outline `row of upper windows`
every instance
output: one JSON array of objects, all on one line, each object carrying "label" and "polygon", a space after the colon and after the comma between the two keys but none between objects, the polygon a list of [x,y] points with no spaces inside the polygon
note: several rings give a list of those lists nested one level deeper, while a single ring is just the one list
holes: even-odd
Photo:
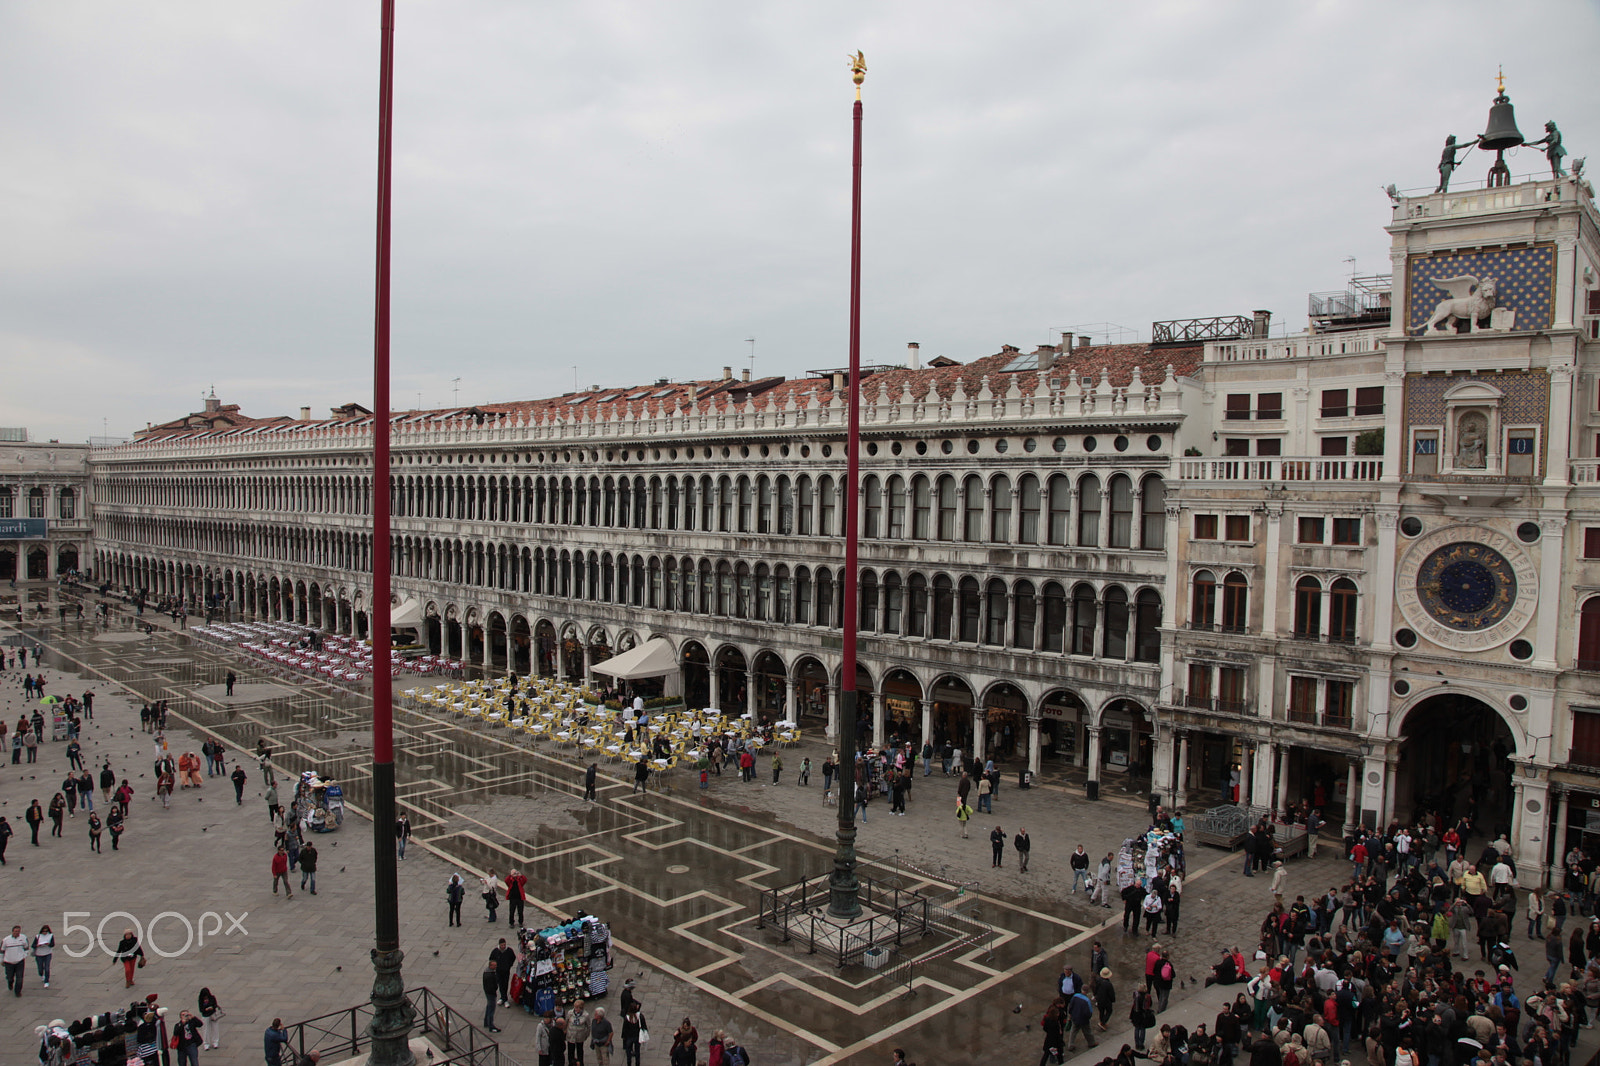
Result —
[{"label": "row of upper windows", "polygon": [[[1285,716],[1290,722],[1348,729],[1353,727],[1355,681],[1321,678],[1303,675],[1290,675],[1288,682],[1288,697]],[[1190,662],[1187,669],[1187,688],[1179,697],[1178,703],[1189,707],[1235,714],[1253,714],[1255,706],[1247,690],[1247,672],[1245,668],[1202,662]]]},{"label": "row of upper windows", "polygon": [[77,489],[63,488],[54,496],[56,503],[55,513],[50,515],[48,503],[52,495],[42,487],[31,488],[24,493],[21,510],[26,513],[19,513],[16,490],[12,487],[0,485],[0,518],[12,518],[17,517],[75,519],[77,515]]},{"label": "row of upper windows", "polygon": [[[1356,640],[1359,591],[1355,583],[1347,578],[1335,578],[1326,588],[1318,578],[1303,575],[1295,584],[1294,635],[1300,639],[1350,643]],[[1198,570],[1191,579],[1189,628],[1199,630],[1219,628],[1225,632],[1245,632],[1249,624],[1249,584],[1244,575],[1236,571],[1228,573],[1220,584],[1211,570]]]},{"label": "row of upper windows", "polygon": [[[1350,402],[1350,389],[1326,389],[1321,392],[1320,415],[1325,418],[1382,415],[1384,411],[1384,386],[1355,388],[1354,404]],[[1284,416],[1282,392],[1254,393],[1226,393],[1224,416],[1225,421],[1265,420],[1281,420]]]},{"label": "row of upper windows", "polygon": [[[1297,520],[1297,542],[1303,544],[1325,544],[1357,546],[1362,545],[1362,519],[1358,517],[1346,517],[1300,516]],[[1251,514],[1194,514],[1192,540],[1221,540],[1239,542],[1253,541]]]}]

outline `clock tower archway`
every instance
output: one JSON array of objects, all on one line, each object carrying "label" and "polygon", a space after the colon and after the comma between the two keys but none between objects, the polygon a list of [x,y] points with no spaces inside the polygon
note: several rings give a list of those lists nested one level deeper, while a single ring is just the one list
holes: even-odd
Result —
[{"label": "clock tower archway", "polygon": [[1449,825],[1467,814],[1472,817],[1476,833],[1484,834],[1486,840],[1511,831],[1515,793],[1514,767],[1510,759],[1516,754],[1516,739],[1506,720],[1493,706],[1469,694],[1445,692],[1430,696],[1410,708],[1401,724],[1400,758],[1395,773],[1395,815],[1404,821],[1420,813],[1439,811]]}]

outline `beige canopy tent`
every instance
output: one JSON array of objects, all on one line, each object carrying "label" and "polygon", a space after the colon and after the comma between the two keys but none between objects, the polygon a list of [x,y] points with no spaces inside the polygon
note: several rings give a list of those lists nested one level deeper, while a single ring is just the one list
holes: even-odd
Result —
[{"label": "beige canopy tent", "polygon": [[412,599],[407,599],[392,608],[390,621],[391,629],[408,628],[421,628],[424,622],[423,608],[419,601]]},{"label": "beige canopy tent", "polygon": [[594,672],[605,674],[619,680],[633,680],[659,677],[663,679],[663,693],[667,696],[682,696],[682,675],[677,659],[677,654],[668,640],[657,637],[591,668]]}]

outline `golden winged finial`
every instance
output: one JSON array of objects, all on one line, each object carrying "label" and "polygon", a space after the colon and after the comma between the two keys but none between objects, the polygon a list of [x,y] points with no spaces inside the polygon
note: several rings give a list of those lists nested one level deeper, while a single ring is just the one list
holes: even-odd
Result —
[{"label": "golden winged finial", "polygon": [[860,88],[863,82],[867,69],[864,58],[864,54],[859,49],[856,54],[848,57],[853,76],[853,81],[857,88],[857,98],[860,99]]}]

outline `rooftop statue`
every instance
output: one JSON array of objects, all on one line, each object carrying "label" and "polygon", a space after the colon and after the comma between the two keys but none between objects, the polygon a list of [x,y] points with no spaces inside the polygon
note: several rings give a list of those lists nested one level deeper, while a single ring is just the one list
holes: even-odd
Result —
[{"label": "rooftop statue", "polygon": [[1562,160],[1567,154],[1562,143],[1562,136],[1554,121],[1547,121],[1545,124],[1546,136],[1537,141],[1527,142],[1527,147],[1545,146],[1545,155],[1551,167],[1553,178],[1565,177],[1566,173],[1562,166]]},{"label": "rooftop statue", "polygon": [[1476,146],[1480,138],[1475,138],[1471,143],[1457,145],[1456,136],[1452,134],[1447,137],[1438,166],[1440,180],[1436,192],[1447,192],[1451,176],[1458,163],[1457,153],[1469,151]]}]

